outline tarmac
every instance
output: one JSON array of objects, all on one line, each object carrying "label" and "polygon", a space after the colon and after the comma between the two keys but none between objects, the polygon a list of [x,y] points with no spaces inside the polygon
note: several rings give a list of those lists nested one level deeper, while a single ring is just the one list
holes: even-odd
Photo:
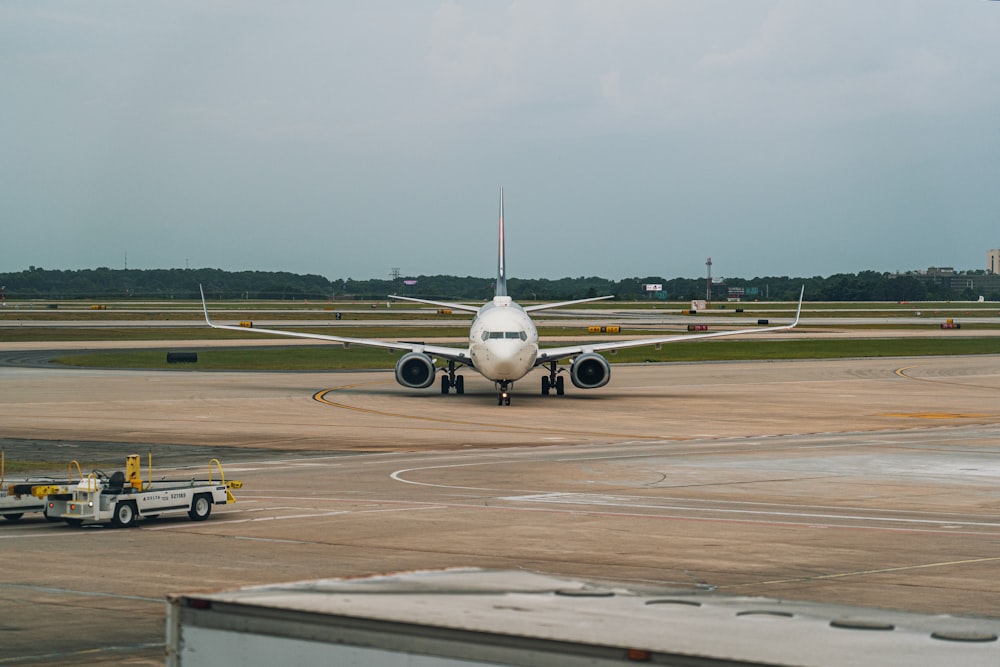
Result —
[{"label": "tarmac", "polygon": [[31,514],[16,522],[0,521],[0,665],[163,664],[165,595],[303,580],[465,566],[525,570],[552,575],[928,613],[1000,618],[1000,356],[614,365],[610,385],[590,392],[568,386],[566,397],[541,397],[535,374],[516,384],[511,406],[497,407],[493,385],[467,372],[465,396],[400,388],[389,371],[291,373],[87,370],[0,365],[0,437],[9,467],[15,460],[79,461],[86,466],[119,469],[127,453],[152,454],[155,476],[206,467],[210,458],[220,458],[228,477],[244,481],[235,504],[217,507],[207,522],[165,518],[122,531],[98,526],[74,529]]}]

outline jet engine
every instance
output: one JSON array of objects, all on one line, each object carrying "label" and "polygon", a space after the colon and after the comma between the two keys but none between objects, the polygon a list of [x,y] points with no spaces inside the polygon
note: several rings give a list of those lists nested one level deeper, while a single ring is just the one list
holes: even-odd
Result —
[{"label": "jet engine", "polygon": [[591,389],[601,387],[609,382],[611,370],[610,365],[603,356],[591,352],[576,357],[570,368],[571,379],[574,386],[584,389]]},{"label": "jet engine", "polygon": [[409,352],[400,358],[396,365],[395,372],[396,379],[399,384],[411,388],[425,388],[431,386],[435,380],[436,370],[433,359],[424,353],[416,352]]}]

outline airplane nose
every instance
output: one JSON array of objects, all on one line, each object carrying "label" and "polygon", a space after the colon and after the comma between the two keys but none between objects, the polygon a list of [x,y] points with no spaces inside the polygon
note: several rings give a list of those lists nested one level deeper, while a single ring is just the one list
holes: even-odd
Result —
[{"label": "airplane nose", "polygon": [[529,358],[528,352],[523,346],[512,341],[497,341],[497,344],[491,345],[489,351],[489,361],[492,372],[498,376],[515,377],[521,377],[529,370],[534,360]]}]

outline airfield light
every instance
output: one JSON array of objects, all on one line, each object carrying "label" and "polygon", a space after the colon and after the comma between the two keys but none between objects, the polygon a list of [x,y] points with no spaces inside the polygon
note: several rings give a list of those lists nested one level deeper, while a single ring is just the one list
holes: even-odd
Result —
[{"label": "airfield light", "polygon": [[652,655],[650,651],[647,650],[630,648],[626,652],[627,659],[631,661],[648,661],[652,659]]}]

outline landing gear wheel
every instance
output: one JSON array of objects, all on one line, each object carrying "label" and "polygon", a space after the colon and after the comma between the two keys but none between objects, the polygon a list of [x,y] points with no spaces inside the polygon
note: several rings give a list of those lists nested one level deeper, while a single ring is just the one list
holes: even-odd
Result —
[{"label": "landing gear wheel", "polygon": [[447,394],[450,388],[454,388],[456,394],[460,395],[464,394],[464,377],[456,374],[456,369],[459,365],[456,361],[452,360],[448,362],[448,368],[446,374],[441,377],[441,394]]},{"label": "landing gear wheel", "polygon": [[512,381],[506,380],[505,380],[495,382],[495,386],[498,392],[498,405],[510,405],[510,390],[513,385]]},{"label": "landing gear wheel", "polygon": [[120,501],[116,506],[110,523],[116,528],[125,528],[132,527],[137,522],[138,514],[136,504],[132,501]]},{"label": "landing gear wheel", "polygon": [[210,516],[212,508],[212,501],[210,496],[205,494],[198,494],[193,500],[191,508],[188,513],[191,520],[196,521],[201,521],[206,519]]},{"label": "landing gear wheel", "polygon": [[553,361],[547,364],[548,374],[542,377],[542,395],[549,396],[552,389],[555,389],[557,395],[561,396],[565,394],[564,376],[557,375],[558,371],[557,362]]}]

